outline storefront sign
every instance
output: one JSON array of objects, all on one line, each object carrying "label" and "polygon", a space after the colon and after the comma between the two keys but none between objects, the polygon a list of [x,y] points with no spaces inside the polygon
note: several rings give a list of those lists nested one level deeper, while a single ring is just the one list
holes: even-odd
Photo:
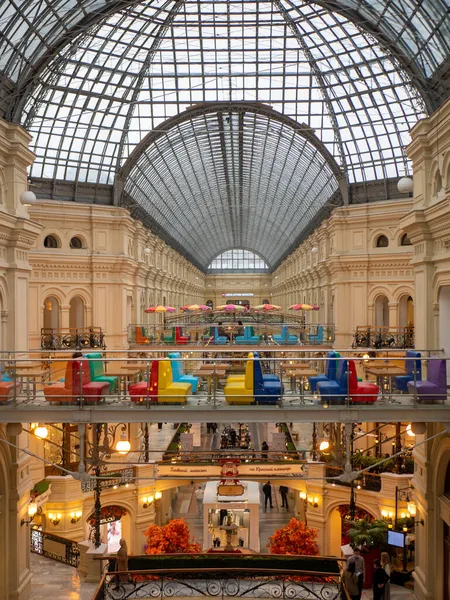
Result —
[{"label": "storefront sign", "polygon": [[222,297],[252,297],[255,295],[252,293],[222,293]]},{"label": "storefront sign", "polygon": [[244,494],[244,487],[239,484],[223,484],[218,486],[217,491],[218,495],[223,496],[240,496]]},{"label": "storefront sign", "polygon": [[175,465],[157,465],[156,470],[156,475],[160,477],[221,477],[221,465],[189,465],[177,464]]},{"label": "storefront sign", "polygon": [[276,477],[291,476],[304,477],[307,472],[305,464],[257,464],[241,463],[239,466],[239,477],[259,476],[265,476]]},{"label": "storefront sign", "polygon": [[[245,463],[240,463],[237,468],[230,477],[270,477],[274,478],[279,477],[303,477],[307,474],[306,465],[300,463],[294,464],[270,464],[259,463],[255,464]],[[218,478],[223,479],[223,466],[217,465],[159,464],[156,467],[156,477],[167,477]]]}]

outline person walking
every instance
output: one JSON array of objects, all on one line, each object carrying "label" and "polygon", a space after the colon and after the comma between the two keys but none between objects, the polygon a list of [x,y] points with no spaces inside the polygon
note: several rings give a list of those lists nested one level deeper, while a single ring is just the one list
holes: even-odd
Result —
[{"label": "person walking", "polygon": [[383,600],[384,595],[385,587],[389,580],[389,578],[381,564],[380,560],[376,559],[373,564],[375,570],[373,580],[373,600]]},{"label": "person walking", "polygon": [[[381,565],[389,579],[390,580],[391,575],[391,567],[389,554],[386,552],[382,552],[380,557]],[[390,600],[391,597],[390,592],[390,581],[389,581],[385,584],[384,591],[383,600]]]},{"label": "person walking", "polygon": [[[342,583],[350,596],[351,600],[359,600],[360,597],[358,585],[358,578],[355,571],[356,570],[355,563],[351,562],[344,571],[342,575]],[[347,600],[346,592],[342,589],[341,597],[343,600]]]},{"label": "person walking", "polygon": [[269,480],[264,485],[262,489],[265,498],[264,507],[264,512],[266,512],[267,508],[267,503],[270,502],[270,506],[271,510],[273,508],[272,499],[272,487]]},{"label": "person walking", "polygon": [[279,491],[282,499],[282,503],[281,507],[285,507],[286,509],[290,508],[288,506],[288,497],[287,499],[288,491],[288,487],[284,486],[280,486]]},{"label": "person walking", "polygon": [[349,557],[347,561],[347,568],[351,563],[355,563],[355,573],[358,579],[358,598],[355,600],[360,600],[361,598],[364,580],[365,578],[365,563],[364,559],[361,555],[359,548],[355,548],[352,556]]},{"label": "person walking", "polygon": [[195,492],[195,497],[197,502],[198,514],[201,515],[202,513],[204,495],[204,491],[200,485],[197,490]]}]

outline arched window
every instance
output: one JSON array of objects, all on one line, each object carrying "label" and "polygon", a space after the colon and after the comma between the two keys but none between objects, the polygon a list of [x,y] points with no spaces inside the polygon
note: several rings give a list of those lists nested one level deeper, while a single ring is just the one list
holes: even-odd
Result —
[{"label": "arched window", "polygon": [[389,247],[389,242],[387,237],[384,235],[380,235],[377,239],[376,243],[376,247],[379,248]]},{"label": "arched window", "polygon": [[75,236],[76,237],[72,237],[70,241],[70,248],[75,249],[82,249],[83,247],[83,243],[81,239],[79,237]]},{"label": "arched window", "polygon": [[407,233],[406,233],[402,235],[400,243],[401,246],[407,246],[412,245]]},{"label": "arched window", "polygon": [[52,235],[49,235],[45,237],[44,242],[44,247],[49,248],[57,248],[60,246],[56,237]]},{"label": "arched window", "polygon": [[268,266],[262,258],[253,252],[242,249],[232,249],[224,252],[215,258],[208,267],[208,271],[257,271],[259,272],[268,270]]}]

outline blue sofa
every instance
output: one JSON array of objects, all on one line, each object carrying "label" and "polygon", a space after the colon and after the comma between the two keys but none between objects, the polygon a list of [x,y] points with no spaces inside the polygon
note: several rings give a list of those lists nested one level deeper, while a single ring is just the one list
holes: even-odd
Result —
[{"label": "blue sofa", "polygon": [[218,333],[218,328],[218,326],[211,327],[211,335],[209,336],[204,336],[204,342],[214,345],[224,345],[228,343],[228,338],[224,336],[219,336]]},{"label": "blue sofa", "polygon": [[416,371],[416,381],[422,381],[421,357],[421,353],[413,350],[407,350],[405,357],[405,367],[406,375],[398,376],[395,377],[395,385],[397,389],[403,392],[408,392],[408,382],[414,382],[414,371]]},{"label": "blue sofa", "polygon": [[[254,361],[254,398],[255,404],[277,404],[280,398],[281,394],[284,390],[284,386],[280,382],[279,378],[269,380],[265,379],[262,373],[261,363],[259,359],[255,358]],[[276,377],[275,375],[270,377]]]},{"label": "blue sofa", "polygon": [[245,326],[244,331],[244,335],[242,336],[237,336],[235,339],[235,343],[239,345],[241,345],[254,344],[259,342],[259,337],[256,335],[252,335],[252,328],[249,326]]},{"label": "blue sofa", "polygon": [[182,361],[180,352],[172,352],[167,354],[169,359],[172,371],[172,382],[176,382],[187,383],[191,384],[192,388],[192,393],[196,393],[198,387],[199,381],[199,377],[193,376],[195,375],[184,374],[184,366]]},{"label": "blue sofa", "polygon": [[274,341],[279,344],[283,345],[294,344],[298,344],[298,337],[295,335],[289,335],[288,325],[283,325],[281,330],[281,334],[276,334],[272,336]]},{"label": "blue sofa", "polygon": [[328,404],[345,404],[347,395],[347,377],[348,363],[347,359],[338,359],[337,371],[335,380],[319,381],[316,385],[316,389],[320,396],[322,402],[328,402]]},{"label": "blue sofa", "polygon": [[[317,384],[322,381],[336,381],[337,375],[338,360],[327,360],[325,366],[325,373],[314,376],[308,378],[310,385],[311,390],[314,394],[317,390]],[[341,355],[338,353],[330,350],[327,354],[327,359],[338,359]]]},{"label": "blue sofa", "polygon": [[319,345],[323,343],[323,327],[322,325],[318,325],[315,334],[309,334],[308,337],[309,343]]}]

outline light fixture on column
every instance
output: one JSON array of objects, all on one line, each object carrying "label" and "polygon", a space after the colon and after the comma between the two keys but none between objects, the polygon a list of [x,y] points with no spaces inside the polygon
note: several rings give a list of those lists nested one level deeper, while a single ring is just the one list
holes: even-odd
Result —
[{"label": "light fixture on column", "polygon": [[408,511],[411,516],[411,517],[415,517],[417,512],[417,508],[415,504],[416,503],[411,502],[407,504],[408,510]]},{"label": "light fixture on column", "polygon": [[401,178],[400,178],[397,184],[398,191],[401,193],[409,193],[413,192],[413,180],[409,177],[403,177]]},{"label": "light fixture on column", "polygon": [[34,430],[34,434],[37,438],[42,439],[46,439],[48,436],[48,430],[45,424],[39,424]]},{"label": "light fixture on column", "polygon": [[34,502],[31,502],[28,506],[27,511],[29,519],[28,521],[24,519],[21,520],[21,526],[32,523],[34,518],[37,514],[41,514],[42,510],[36,506],[38,505]]},{"label": "light fixture on column", "polygon": [[411,437],[415,437],[415,434],[413,430],[412,429],[412,425],[411,423],[407,425],[406,430],[406,434]]},{"label": "light fixture on column", "polygon": [[62,513],[48,513],[47,515],[47,519],[55,526],[56,526],[60,523],[62,515],[60,514]]},{"label": "light fixture on column", "polygon": [[155,501],[159,501],[162,497],[162,492],[156,491],[154,497]]},{"label": "light fixture on column", "polygon": [[77,523],[81,519],[82,515],[82,511],[80,510],[76,511],[71,512],[69,516],[70,516],[71,522],[73,524]]},{"label": "light fixture on column", "polygon": [[25,190],[20,196],[20,201],[24,207],[29,207],[35,204],[37,199],[36,200],[36,195],[31,191],[29,190]]},{"label": "light fixture on column", "polygon": [[146,496],[142,497],[141,502],[142,500],[142,507],[145,508],[149,508],[154,501],[154,499],[155,499],[153,495],[148,495],[150,496]]},{"label": "light fixture on column", "polygon": [[314,508],[318,508],[319,504],[319,498],[316,496],[308,496],[307,500],[310,505]]}]

